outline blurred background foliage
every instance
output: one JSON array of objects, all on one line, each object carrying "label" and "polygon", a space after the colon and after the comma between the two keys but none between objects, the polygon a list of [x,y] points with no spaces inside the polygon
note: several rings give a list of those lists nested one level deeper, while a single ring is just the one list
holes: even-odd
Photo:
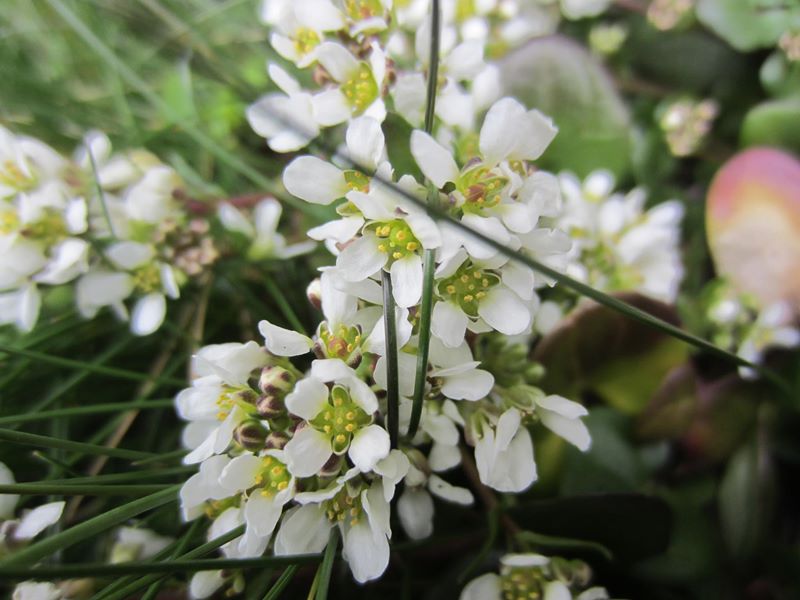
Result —
[{"label": "blurred background foliage", "polygon": [[[539,344],[532,358],[547,368],[543,384],[546,391],[583,399],[593,410],[587,421],[595,444],[586,455],[545,434],[537,443],[540,480],[522,499],[501,499],[520,525],[540,535],[533,547],[587,559],[616,597],[659,599],[708,598],[791,598],[800,592],[800,359],[786,353],[773,364],[793,387],[788,396],[763,383],[745,383],[716,358],[691,353],[685,345],[603,308],[587,304]],[[705,239],[704,201],[710,180],[721,165],[742,147],[768,145],[800,153],[800,64],[775,47],[788,24],[799,26],[800,5],[790,0],[699,0],[696,14],[661,32],[646,19],[647,2],[621,1],[599,19],[563,23],[559,34],[538,39],[506,56],[501,64],[506,92],[553,116],[561,132],[540,163],[551,171],[572,170],[582,177],[598,167],[613,170],[621,187],[646,186],[652,203],[676,196],[685,203],[684,254],[687,273],[677,308],[630,295],[627,301],[704,336],[703,292],[714,271]],[[4,0],[0,5],[0,122],[17,132],[36,136],[69,153],[89,129],[105,130],[118,149],[144,146],[178,169],[198,210],[209,210],[222,198],[247,203],[267,192],[186,133],[197,131],[273,180],[288,157],[272,155],[244,120],[244,107],[270,88],[264,67],[270,52],[255,0],[83,0],[64,3],[163,102],[159,104],[111,64],[43,0]],[[86,323],[72,311],[70,298],[49,295],[50,317],[24,338],[7,329],[0,332],[0,416],[142,398],[169,400],[186,376],[188,357],[199,344],[254,338],[261,317],[285,326],[297,321],[309,331],[319,316],[305,299],[305,285],[328,258],[321,252],[285,263],[246,264],[224,257],[203,287],[188,289],[180,303],[171,307],[166,327],[148,338],[135,338],[108,314]],[[334,571],[333,597],[452,597],[470,564],[493,558],[481,549],[491,529],[479,507],[440,510],[436,538],[400,549],[384,579],[357,589],[345,571]],[[8,425],[12,429],[102,445],[124,434],[123,447],[163,454],[157,468],[178,467],[179,426],[170,406],[160,408]],[[0,458],[26,481],[84,475],[97,465],[95,456],[2,444]],[[676,155],[659,120],[670,103],[683,98],[714,100],[718,116],[702,145],[688,156]],[[181,528],[174,505],[154,512],[146,523],[163,534],[177,535]],[[613,52],[598,53],[597,23],[620,27],[626,36]],[[71,513],[73,523],[121,502],[121,497],[88,498]],[[103,544],[83,543],[67,550],[59,559],[103,560]],[[285,207],[284,222],[290,237],[298,238],[316,220]],[[163,381],[151,385],[103,372],[104,367],[158,375]],[[277,572],[260,572],[246,598],[259,598]],[[294,581],[296,595],[309,587],[314,568],[302,568]],[[111,459],[102,474],[130,472],[129,462]],[[386,131],[405,136],[408,127],[390,120]],[[181,482],[186,474],[160,475],[158,482]]]}]

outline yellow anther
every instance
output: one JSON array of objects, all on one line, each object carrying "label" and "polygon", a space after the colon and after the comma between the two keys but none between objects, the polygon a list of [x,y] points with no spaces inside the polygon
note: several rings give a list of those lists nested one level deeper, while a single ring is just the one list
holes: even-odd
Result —
[{"label": "yellow anther", "polygon": [[343,402],[342,398],[338,397],[334,399],[334,406],[337,407],[338,407],[342,406]]},{"label": "yellow anther", "polygon": [[331,420],[333,415],[331,411],[325,411],[324,415],[323,416],[326,421],[330,421]]},{"label": "yellow anther", "polygon": [[340,417],[336,419],[336,424],[338,425],[342,425],[344,422],[343,418]]},{"label": "yellow anther", "polygon": [[446,291],[450,294],[455,294],[456,292],[456,287],[453,285],[449,285],[446,287]]},{"label": "yellow anther", "polygon": [[397,232],[396,236],[395,236],[398,241],[402,241],[407,237],[406,232],[401,230]]},{"label": "yellow anther", "polygon": [[217,419],[221,421],[224,421],[228,415],[224,412],[221,411],[217,413]]},{"label": "yellow anther", "polygon": [[472,302],[474,299],[473,295],[469,294],[468,294],[464,296],[463,299],[466,302]]},{"label": "yellow anther", "polygon": [[273,457],[269,456],[265,456],[267,457],[264,457],[263,462],[265,466],[269,466],[273,461]]},{"label": "yellow anther", "polygon": [[355,429],[355,425],[351,423],[349,423],[345,426],[345,430],[348,432],[353,432]]},{"label": "yellow anther", "polygon": [[408,242],[406,245],[406,250],[414,252],[418,247],[418,244],[414,242]]},{"label": "yellow anther", "polygon": [[349,511],[351,516],[356,517],[358,516],[359,512],[359,511],[357,508],[353,508]]},{"label": "yellow anther", "polygon": [[361,335],[359,334],[360,335],[356,335],[354,339],[354,343],[359,344],[361,340]]},{"label": "yellow anther", "polygon": [[474,284],[470,284],[468,287],[468,288],[470,291],[474,291],[475,290],[475,286]]},{"label": "yellow anther", "polygon": [[358,518],[352,518],[350,522],[351,526],[354,526],[358,524],[359,520]]},{"label": "yellow anther", "polygon": [[355,412],[353,411],[348,411],[345,415],[346,419],[352,421],[355,417]]},{"label": "yellow anther", "polygon": [[379,251],[384,252],[388,251],[387,250],[387,248],[385,244],[379,244],[378,247]]},{"label": "yellow anther", "polygon": [[476,294],[476,298],[480,300],[486,296],[486,293],[482,291],[481,291]]},{"label": "yellow anther", "polygon": [[395,251],[392,255],[394,259],[399,259],[403,257],[403,254],[400,252]]},{"label": "yellow anther", "polygon": [[323,429],[326,434],[330,434],[332,430],[332,426],[326,424],[323,428]]},{"label": "yellow anther", "polygon": [[489,280],[486,278],[484,278],[483,280],[482,278],[481,285],[484,287],[488,287],[489,285]]},{"label": "yellow anther", "polygon": [[284,473],[284,469],[282,466],[278,465],[271,469],[271,472],[273,476],[278,476]]},{"label": "yellow anther", "polygon": [[347,505],[351,505],[353,504],[353,500],[352,497],[348,496],[345,497],[345,502]]},{"label": "yellow anther", "polygon": [[475,270],[473,273],[473,277],[476,279],[480,279],[482,276],[482,272],[479,270]]},{"label": "yellow anther", "polygon": [[347,350],[347,352],[352,352],[354,348],[353,344],[347,344],[346,348]]},{"label": "yellow anther", "polygon": [[346,437],[345,435],[340,433],[335,437],[335,441],[340,444],[345,442],[346,441]]},{"label": "yellow anther", "polygon": [[465,274],[460,277],[461,282],[466,283],[469,281],[469,277]]},{"label": "yellow anther", "polygon": [[278,484],[278,489],[282,491],[288,487],[288,483],[287,481],[283,481]]}]

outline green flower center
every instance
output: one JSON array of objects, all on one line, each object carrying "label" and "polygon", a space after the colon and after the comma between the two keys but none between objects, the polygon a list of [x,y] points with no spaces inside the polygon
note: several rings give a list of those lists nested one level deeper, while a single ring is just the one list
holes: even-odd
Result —
[{"label": "green flower center", "polygon": [[358,67],[348,80],[341,84],[341,88],[355,115],[359,115],[378,98],[379,92],[378,86],[375,80],[370,67],[367,63],[361,62]]},{"label": "green flower center", "polygon": [[323,504],[328,519],[332,522],[339,522],[349,520],[351,526],[356,525],[362,517],[363,509],[359,490],[355,496],[350,495],[350,491],[346,486],[334,496]]},{"label": "green flower center", "polygon": [[21,232],[24,236],[44,243],[45,245],[50,246],[55,244],[67,236],[68,232],[66,225],[60,213],[53,210],[46,210],[41,218],[33,223],[27,224]]},{"label": "green flower center", "polygon": [[259,493],[267,497],[272,497],[278,492],[287,488],[291,479],[291,476],[285,464],[279,460],[271,456],[265,456],[262,460],[262,469],[257,475],[255,481],[255,485],[260,488]]},{"label": "green flower center", "polygon": [[399,219],[393,221],[377,223],[374,227],[375,234],[379,239],[378,250],[389,255],[390,263],[403,258],[412,254],[416,254],[421,247],[419,240],[415,237],[406,221]]},{"label": "green flower center", "polygon": [[457,183],[457,189],[464,195],[465,203],[461,209],[466,213],[479,213],[485,208],[495,207],[501,201],[501,192],[508,182],[506,178],[499,176],[487,168],[479,166],[461,174]]},{"label": "green flower center", "polygon": [[543,598],[543,587],[545,582],[543,574],[540,569],[533,568],[505,567],[501,573],[501,582],[502,596],[503,600],[535,600]]},{"label": "green flower center", "polygon": [[19,191],[30,189],[35,186],[36,182],[35,177],[26,175],[14,160],[6,160],[0,164],[0,183]]},{"label": "green flower center", "polygon": [[360,171],[351,170],[347,170],[343,172],[346,184],[350,190],[354,190],[366,193],[369,191],[369,185],[370,181],[369,177]]},{"label": "green flower center", "polygon": [[17,213],[13,208],[0,212],[0,234],[10,234],[16,231],[19,226],[19,218]]},{"label": "green flower center", "polygon": [[345,9],[348,17],[353,21],[361,20],[383,15],[384,9],[381,0],[345,0]]},{"label": "green flower center", "polygon": [[294,41],[293,39],[295,49],[300,56],[307,54],[317,46],[321,41],[321,39],[317,32],[310,28],[302,27],[295,31]]},{"label": "green flower center", "polygon": [[327,323],[322,323],[320,330],[319,339],[323,343],[325,355],[330,358],[335,358],[346,359],[353,351],[357,349],[361,341],[361,334],[357,327],[348,327],[341,323],[334,331],[329,330]]},{"label": "green flower center", "polygon": [[478,317],[478,306],[480,302],[486,295],[488,290],[500,283],[500,278],[493,272],[479,268],[468,262],[463,265],[450,277],[438,283],[438,292],[443,298],[448,299],[455,303],[468,315],[472,317]]},{"label": "green flower center", "polygon": [[155,263],[151,263],[138,268],[132,273],[133,284],[135,288],[142,293],[146,294],[161,289],[161,276],[159,267]]},{"label": "green flower center", "polygon": [[341,454],[346,451],[355,433],[371,423],[371,417],[359,406],[352,400],[347,390],[340,386],[334,386],[329,397],[328,406],[309,422],[313,427],[329,436],[334,453]]}]

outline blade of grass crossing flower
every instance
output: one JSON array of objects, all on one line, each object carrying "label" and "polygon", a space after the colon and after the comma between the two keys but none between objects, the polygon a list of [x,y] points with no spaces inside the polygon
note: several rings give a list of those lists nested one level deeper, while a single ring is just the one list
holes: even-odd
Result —
[{"label": "blade of grass crossing flower", "polygon": [[87,152],[90,162],[95,185],[103,212],[104,218],[111,234],[112,238],[117,239],[117,237],[107,204],[105,193],[100,183],[97,165],[91,148],[89,144],[86,145]]},{"label": "blade of grass crossing flower", "polygon": [[96,496],[110,496],[141,495],[150,494],[172,486],[168,484],[134,484],[130,485],[104,484],[69,484],[61,483],[57,484],[47,483],[17,483],[15,484],[0,484],[0,494],[45,495],[51,494],[61,496],[66,496],[82,494]]},{"label": "blade of grass crossing flower", "polygon": [[296,565],[292,565],[287,567],[269,591],[263,598],[263,600],[277,600],[282,592],[288,585],[294,577],[299,567]]},{"label": "blade of grass crossing flower", "polygon": [[398,448],[399,426],[399,387],[398,354],[396,328],[395,309],[391,277],[388,271],[381,270],[384,308],[385,352],[387,380],[387,417],[391,448]]},{"label": "blade of grass crossing flower", "polygon": [[7,429],[0,429],[0,440],[18,444],[66,450],[91,455],[99,455],[132,460],[154,458],[153,454],[148,452],[106,447],[87,443],[61,439],[43,435],[15,431]]},{"label": "blade of grass crossing flower", "polygon": [[[421,415],[428,363],[431,329],[431,317],[433,301],[433,283],[435,268],[435,250],[427,250],[424,255],[423,287],[419,323],[419,337],[412,408],[407,436],[412,439],[418,428]],[[430,62],[428,74],[425,119],[425,131],[432,134],[435,112],[436,93],[438,82],[438,71],[441,27],[440,22],[441,11],[438,0],[433,0],[431,7],[431,29]],[[435,205],[438,201],[438,191],[429,182],[428,203]]]},{"label": "blade of grass crossing flower", "polygon": [[197,465],[148,470],[133,470],[125,472],[102,475],[90,476],[78,476],[69,478],[57,479],[48,479],[47,483],[53,484],[58,483],[68,485],[74,484],[95,483],[116,483],[132,481],[137,481],[170,477],[177,475],[183,475],[197,471]]},{"label": "blade of grass crossing flower", "polygon": [[304,332],[305,328],[294,310],[291,306],[286,297],[270,276],[265,274],[264,277],[264,282],[267,289],[290,325],[298,332]]},{"label": "blade of grass crossing flower", "polygon": [[57,534],[46,538],[14,553],[0,562],[0,568],[27,565],[32,565],[44,558],[60,550],[71,546],[96,535],[145,512],[171,502],[177,501],[177,493],[180,486],[174,485],[142,498],[114,508],[104,513],[83,522]]},{"label": "blade of grass crossing flower", "polygon": [[[4,345],[0,345],[0,353],[5,353],[27,357],[32,359],[51,364],[68,368],[83,370],[113,377],[137,381],[150,380],[151,377],[143,373],[113,367],[109,367],[65,358],[35,351],[19,349]],[[185,382],[179,379],[167,378],[153,378],[154,383],[167,384],[181,387],[185,386]]]},{"label": "blade of grass crossing flower", "polygon": [[[173,559],[179,556],[183,553],[190,540],[199,529],[202,523],[202,520],[196,519],[188,530],[178,541],[173,552],[170,554],[169,558]],[[165,580],[162,579],[150,585],[150,586],[146,591],[141,600],[154,600],[157,596]]]},{"label": "blade of grass crossing flower", "polygon": [[137,409],[142,410],[170,408],[174,406],[174,399],[139,400],[130,402],[106,403],[94,405],[73,407],[39,412],[0,417],[0,426],[17,425],[23,423],[42,421],[58,418],[69,418],[81,416],[108,413],[120,412],[130,409]]},{"label": "blade of grass crossing flower", "polygon": [[287,204],[311,216],[319,217],[322,211],[307,203],[298,200],[282,192],[282,189],[240,158],[220,145],[210,137],[183,119],[175,112],[173,108],[151,89],[149,85],[123,61],[100,39],[86,25],[62,0],[47,0],[47,2],[75,32],[103,60],[115,68],[125,82],[132,87],[157,109],[176,121],[187,135],[203,148],[213,155],[222,163],[233,169],[264,190],[271,193]]},{"label": "blade of grass crossing flower", "polygon": [[316,593],[316,600],[327,600],[333,565],[336,556],[336,552],[338,545],[339,537],[338,528],[335,527],[331,529],[327,546],[324,553],[323,560],[318,570],[318,585]]}]

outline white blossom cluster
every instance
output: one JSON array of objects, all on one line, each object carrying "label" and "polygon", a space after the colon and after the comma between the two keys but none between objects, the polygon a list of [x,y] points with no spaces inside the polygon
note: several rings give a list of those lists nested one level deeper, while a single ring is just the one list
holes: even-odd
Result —
[{"label": "white blossom cluster", "polygon": [[570,173],[562,173],[559,178],[563,199],[562,208],[553,223],[568,234],[574,242],[567,255],[566,272],[573,277],[603,291],[636,291],[667,303],[675,303],[684,271],[680,250],[681,226],[684,210],[682,205],[677,199],[661,203],[649,209],[645,209],[646,193],[639,187],[627,193],[614,192],[615,180],[611,172],[600,170],[592,173],[582,181]]},{"label": "white blossom cluster", "polygon": [[[165,318],[168,298],[176,299],[187,280],[202,275],[220,255],[220,247],[233,240],[213,239],[209,219],[193,214],[180,198],[184,186],[177,172],[143,149],[113,154],[108,138],[100,132],[90,132],[71,158],[65,157],[38,140],[14,134],[0,126],[0,324],[14,324],[22,331],[31,331],[38,319],[45,291],[55,286],[70,286],[80,315],[92,319],[102,308],[109,307],[120,319],[129,320],[132,333],[146,336],[159,328]],[[277,230],[282,208],[276,200],[265,197],[248,213],[225,201],[218,204],[217,217],[227,235],[245,238],[243,251],[246,259],[287,258],[313,250],[314,243],[289,244]]]},{"label": "white blossom cluster", "polygon": [[[147,152],[112,153],[109,138],[98,132],[89,133],[72,158],[64,157],[40,141],[0,128],[0,296],[0,323],[14,323],[23,331],[31,331],[39,317],[43,286],[73,285],[78,312],[90,319],[103,307],[109,307],[121,318],[130,320],[132,332],[144,335],[156,330],[163,321],[166,309],[166,297],[178,298],[180,284],[186,277],[174,255],[169,254],[167,238],[188,234],[187,216],[173,196],[181,183],[175,171]],[[196,262],[214,249],[194,248]]]},{"label": "white blossom cluster", "polygon": [[486,573],[469,582],[460,595],[460,600],[526,600],[534,598],[545,600],[609,600],[608,592],[602,587],[587,587],[587,581],[590,575],[589,566],[579,561],[568,561],[558,557],[554,558],[532,553],[508,554],[500,558],[500,574]]}]

